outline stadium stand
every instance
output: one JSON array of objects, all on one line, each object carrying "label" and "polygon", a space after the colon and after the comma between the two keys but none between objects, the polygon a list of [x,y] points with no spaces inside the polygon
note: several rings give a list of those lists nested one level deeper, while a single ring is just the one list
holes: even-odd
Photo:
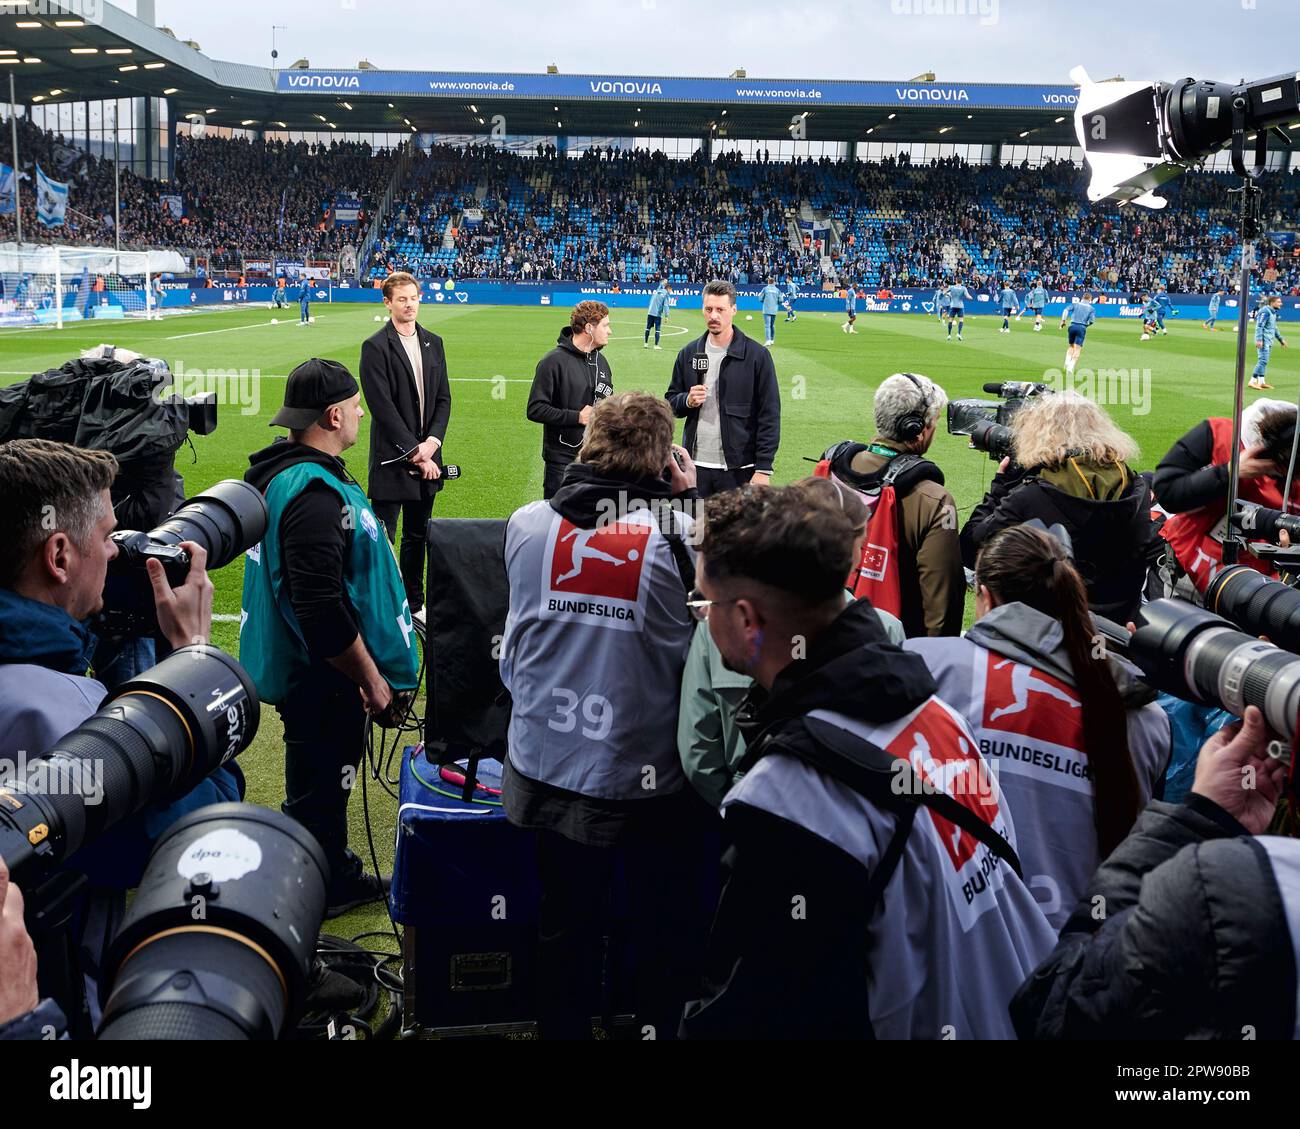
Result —
[{"label": "stadium stand", "polygon": [[[239,270],[247,257],[337,258],[344,243],[355,237],[347,229],[331,227],[326,216],[338,192],[358,196],[367,210],[383,192],[392,173],[393,151],[373,151],[367,143],[316,144],[213,138],[178,137],[176,180],[169,182],[141,178],[124,168],[120,172],[122,248],[175,247],[204,252],[213,269]],[[62,137],[39,129],[25,119],[18,119],[24,171],[33,176],[35,165],[71,183],[67,223],[50,229],[38,226],[31,189],[23,193],[23,225],[26,238],[37,232],[69,245],[101,245],[113,243],[114,162],[70,147]],[[0,214],[0,239],[15,238],[14,216]],[[182,196],[183,216],[175,217],[162,197],[177,194]],[[364,209],[359,222],[369,219]]]},{"label": "stadium stand", "polygon": [[[1233,290],[1238,267],[1230,174],[1190,175],[1168,186],[1169,206],[1162,213],[1086,204],[1084,170],[1070,163],[970,165],[955,157],[914,165],[905,154],[875,163],[806,159],[745,161],[735,152],[714,159],[671,160],[660,152],[596,148],[566,160],[545,144],[529,155],[478,143],[418,151],[385,216],[363,276],[372,280],[401,269],[423,278],[565,279],[637,285],[662,277],[677,284],[716,276],[749,286],[770,275],[813,289],[931,287],[959,277],[975,289],[1026,288],[1033,280],[1060,291],[1085,286],[1115,293],[1157,287],[1191,293]],[[121,171],[122,247],[172,247],[202,251],[212,269],[238,271],[246,258],[335,258],[366,224],[393,176],[396,154],[361,143],[312,144],[180,137],[175,182],[149,180]],[[112,243],[113,166],[20,119],[20,142],[26,170],[38,163],[74,184],[67,224],[50,232],[61,243]],[[1300,181],[1293,172],[1265,175],[1267,220],[1282,224],[1300,205]],[[1279,252],[1263,262],[1262,286],[1284,292],[1300,292],[1300,257]],[[361,228],[331,227],[327,210],[341,191],[362,199]],[[24,195],[24,231],[38,231],[30,191]],[[176,218],[161,197],[180,193],[185,214]],[[0,215],[0,238],[13,238],[13,215]],[[826,237],[820,251],[810,232]]]}]

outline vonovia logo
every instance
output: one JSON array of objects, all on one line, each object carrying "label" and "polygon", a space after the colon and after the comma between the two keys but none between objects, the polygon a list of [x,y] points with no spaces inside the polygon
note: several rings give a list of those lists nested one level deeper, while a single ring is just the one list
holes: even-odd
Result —
[{"label": "vonovia logo", "polygon": [[374,514],[369,508],[362,508],[360,512],[360,522],[363,529],[372,541],[377,541],[379,536],[378,524]]},{"label": "vonovia logo", "polygon": [[624,630],[639,630],[644,614],[645,593],[642,578],[652,527],[649,523],[620,522],[583,529],[556,515],[552,524],[543,566],[542,618],[575,620]]}]

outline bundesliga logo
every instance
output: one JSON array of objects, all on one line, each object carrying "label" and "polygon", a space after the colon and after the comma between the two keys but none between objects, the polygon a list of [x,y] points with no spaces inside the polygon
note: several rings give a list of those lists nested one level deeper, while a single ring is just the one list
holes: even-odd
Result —
[{"label": "bundesliga logo", "polygon": [[542,618],[569,619],[627,630],[638,630],[643,614],[642,574],[652,527],[648,524],[618,523],[583,529],[557,516],[545,559]]}]

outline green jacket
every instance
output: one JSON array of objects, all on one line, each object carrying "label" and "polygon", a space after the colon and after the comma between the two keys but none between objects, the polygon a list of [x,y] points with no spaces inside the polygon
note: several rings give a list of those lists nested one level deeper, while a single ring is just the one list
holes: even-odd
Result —
[{"label": "green jacket", "polygon": [[[711,636],[707,621],[697,625],[683,672],[678,724],[678,747],[685,775],[699,793],[716,808],[741,775],[735,768],[745,753],[745,742],[735,724],[735,713],[753,682],[748,676],[728,670]],[[891,643],[901,646],[906,636],[902,623],[890,613],[875,609]],[[852,601],[846,592],[846,603]]]},{"label": "green jacket", "polygon": [[240,659],[265,703],[282,703],[310,669],[311,659],[285,588],[279,531],[284,509],[309,483],[320,482],[338,494],[343,502],[343,517],[349,534],[343,566],[343,587],[357,616],[360,635],[381,674],[394,689],[411,689],[417,686],[419,667],[418,643],[393,551],[359,484],[341,480],[316,463],[300,461],[277,473],[264,489],[270,516],[263,541],[248,551],[245,564],[240,635]]}]

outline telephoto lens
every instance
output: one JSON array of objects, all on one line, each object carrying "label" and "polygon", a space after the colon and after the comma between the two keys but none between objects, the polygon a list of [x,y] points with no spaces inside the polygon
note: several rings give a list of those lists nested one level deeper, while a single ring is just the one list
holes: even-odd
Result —
[{"label": "telephoto lens", "polygon": [[103,1014],[99,1040],[272,1040],[291,1030],[301,1013],[317,938],[326,908],[328,866],[319,844],[307,830],[283,813],[249,804],[225,803],[205,807],[179,820],[156,844],[143,879],[105,962],[101,991]]},{"label": "telephoto lens", "polygon": [[1300,657],[1235,628],[1228,621],[1210,611],[1179,600],[1163,599],[1143,605],[1127,650],[1128,658],[1141,669],[1147,681],[1158,689],[1205,704],[1217,705],[1240,718],[1249,704],[1261,709],[1270,728],[1290,741],[1294,740],[1300,709]]},{"label": "telephoto lens", "polygon": [[1236,523],[1249,540],[1259,540],[1278,545],[1284,544],[1280,535],[1285,532],[1291,546],[1300,547],[1300,514],[1287,513],[1277,509],[1239,501]]},{"label": "telephoto lens", "polygon": [[255,737],[260,717],[260,702],[249,676],[233,658],[211,645],[192,645],[173,652],[166,660],[119,687],[91,718],[56,742],[53,748],[26,763],[24,775],[0,785],[0,851],[15,882],[34,889],[74,852],[149,804],[182,796],[220,765],[242,752]]},{"label": "telephoto lens", "polygon": [[1300,591],[1245,565],[1232,565],[1218,570],[1211,579],[1205,594],[1205,606],[1251,634],[1265,637],[1270,641],[1287,650],[1300,652]]},{"label": "telephoto lens", "polygon": [[204,547],[208,555],[207,568],[222,568],[237,556],[262,540],[267,528],[268,510],[262,493],[242,480],[222,480],[210,489],[191,498],[167,520],[147,535],[156,544],[175,545],[182,541],[192,541]]},{"label": "telephoto lens", "polygon": [[96,619],[95,632],[106,639],[118,639],[150,635],[157,630],[154,596],[146,568],[149,557],[159,560],[172,587],[183,585],[190,566],[189,553],[178,546],[181,541],[195,542],[207,551],[207,570],[219,569],[261,541],[267,529],[268,511],[262,492],[241,480],[223,480],[187,502],[169,518],[150,532],[121,530],[111,534],[119,553],[109,565],[104,594],[104,609]]}]

